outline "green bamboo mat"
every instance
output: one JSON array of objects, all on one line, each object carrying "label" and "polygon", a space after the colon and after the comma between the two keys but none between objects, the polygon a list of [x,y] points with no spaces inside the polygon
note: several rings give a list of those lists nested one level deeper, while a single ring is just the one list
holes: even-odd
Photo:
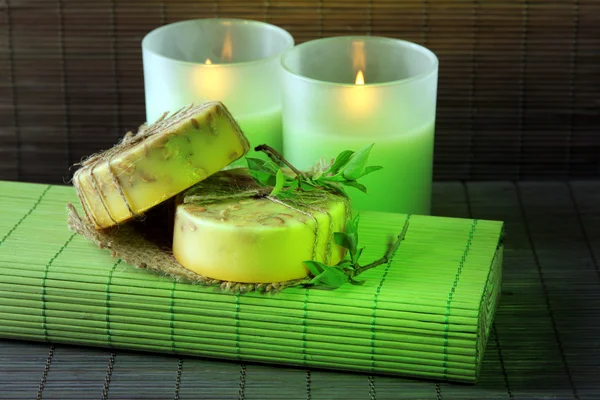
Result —
[{"label": "green bamboo mat", "polygon": [[65,220],[65,203],[76,199],[71,187],[0,182],[0,337],[194,355],[214,358],[430,378],[453,381],[473,382],[477,379],[500,292],[502,257],[502,223],[494,221],[377,213],[364,213],[361,220],[361,239],[365,247],[365,262],[379,257],[384,250],[387,235],[398,234],[406,219],[410,219],[410,229],[393,262],[364,273],[365,286],[345,286],[335,291],[292,288],[275,295],[252,293],[241,295],[222,293],[216,288],[174,282],[128,266],[67,230]]}]

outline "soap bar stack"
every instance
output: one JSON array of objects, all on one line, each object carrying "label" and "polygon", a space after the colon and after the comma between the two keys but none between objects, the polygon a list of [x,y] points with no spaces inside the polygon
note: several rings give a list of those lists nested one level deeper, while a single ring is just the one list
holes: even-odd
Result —
[{"label": "soap bar stack", "polygon": [[[303,261],[314,260],[334,265],[344,257],[346,251],[333,242],[334,232],[343,231],[350,212],[348,200],[342,195],[321,191],[310,199],[300,198],[302,204],[294,205],[265,195],[256,197],[259,187],[244,168],[218,172],[248,152],[248,140],[224,105],[213,101],[187,107],[149,126],[143,126],[136,135],[127,135],[121,143],[106,152],[94,156],[84,162],[83,167],[76,172],[73,181],[85,213],[85,224],[100,230],[125,222],[178,195],[174,223],[168,231],[173,231],[173,254],[179,263],[202,278],[228,282],[251,284],[291,282],[304,278],[310,273]],[[89,238],[107,247],[111,246],[91,232]],[[165,270],[152,265],[152,269]]]}]

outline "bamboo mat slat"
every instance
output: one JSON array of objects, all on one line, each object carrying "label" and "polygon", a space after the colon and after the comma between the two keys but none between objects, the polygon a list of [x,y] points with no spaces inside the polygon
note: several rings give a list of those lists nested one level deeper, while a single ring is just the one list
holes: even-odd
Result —
[{"label": "bamboo mat slat", "polygon": [[110,146],[129,129],[136,128],[145,116],[140,39],[149,31],[161,25],[185,19],[211,17],[249,18],[270,22],[290,31],[298,44],[319,37],[354,34],[384,35],[413,41],[431,48],[440,58],[434,177],[439,180],[567,178],[599,177],[600,136],[596,132],[600,123],[598,54],[600,50],[600,4],[596,0],[560,1],[477,2],[453,0],[413,1],[225,1],[138,1],[95,2],[12,0],[0,4],[0,150],[0,179],[60,183],[70,178],[69,166],[88,155]]},{"label": "bamboo mat slat", "polygon": [[[281,399],[413,399],[417,398],[458,399],[490,398],[509,399],[565,398],[594,399],[600,397],[599,368],[600,351],[597,346],[600,281],[597,274],[600,251],[600,181],[575,181],[568,184],[553,182],[512,184],[507,182],[462,184],[447,182],[434,184],[433,211],[435,215],[506,221],[506,233],[502,297],[486,351],[479,382],[474,386],[469,386],[373,375],[245,364],[186,357],[151,355],[118,350],[112,358],[109,350],[56,345],[43,390],[38,390],[48,356],[49,345],[1,340],[0,398],[18,399],[35,397],[38,392],[45,398],[99,398],[104,393],[107,398],[200,398],[223,399],[242,398]],[[547,303],[540,276],[544,277],[548,299]],[[552,324],[548,305],[552,308],[556,331]],[[560,336],[564,362],[555,334]],[[89,387],[77,385],[79,380],[90,383]],[[563,281],[551,291],[553,281]],[[11,216],[11,222],[17,222],[21,216]],[[77,375],[64,374],[69,371],[80,370]],[[55,370],[53,363],[56,359],[61,366]],[[89,375],[86,371],[87,365],[93,369]],[[55,379],[66,387],[52,383]]]}]

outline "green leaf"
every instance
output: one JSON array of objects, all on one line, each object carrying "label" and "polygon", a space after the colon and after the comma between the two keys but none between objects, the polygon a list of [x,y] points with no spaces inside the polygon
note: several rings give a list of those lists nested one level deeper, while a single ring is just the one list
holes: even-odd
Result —
[{"label": "green leaf", "polygon": [[252,178],[262,186],[275,186],[275,177],[273,173],[270,168],[265,165],[265,161],[263,160],[252,158],[246,158],[249,172]]},{"label": "green leaf", "polygon": [[353,154],[349,161],[345,166],[343,170],[343,175],[346,179],[351,180],[355,180],[363,176],[366,168],[366,164],[371,150],[374,144],[363,147]]},{"label": "green leaf", "polygon": [[281,169],[278,169],[276,173],[276,180],[275,185],[272,190],[270,194],[272,196],[277,196],[278,192],[279,194],[283,188],[286,181],[286,179]]},{"label": "green leaf", "polygon": [[245,157],[248,165],[248,169],[251,171],[258,171],[267,173],[271,171],[265,168],[264,164],[266,164],[264,160],[249,157]]},{"label": "green leaf", "polygon": [[299,186],[299,180],[296,178],[295,178],[290,181],[289,180],[288,188],[285,190],[294,191],[292,190],[297,190]]},{"label": "green leaf", "polygon": [[271,182],[273,177],[271,174],[260,171],[255,171],[249,170],[249,172],[253,179],[263,186],[271,186],[270,183]]},{"label": "green leaf", "polygon": [[357,263],[357,259],[356,256],[358,240],[357,233],[353,233],[351,234],[347,234],[349,245],[348,249],[350,257],[352,263],[355,264]]},{"label": "green leaf", "polygon": [[365,247],[358,249],[355,256],[356,260],[357,263],[360,258],[363,252],[364,248]]},{"label": "green leaf", "polygon": [[310,282],[312,284],[322,284],[330,288],[335,289],[350,281],[349,280],[349,277],[344,271],[337,267],[329,267],[320,274],[314,277]]},{"label": "green leaf", "polygon": [[341,268],[343,270],[354,271],[355,267],[350,260],[346,259],[344,259],[337,264],[337,267]]},{"label": "green leaf", "polygon": [[355,233],[358,232],[358,228],[360,220],[360,215],[361,214],[357,213],[356,214],[352,219],[351,225],[352,225],[354,234]]},{"label": "green leaf", "polygon": [[304,191],[312,191],[316,189],[315,185],[310,182],[304,181],[300,181],[299,184],[300,184],[300,188]]},{"label": "green leaf", "polygon": [[349,235],[343,232],[334,232],[334,240],[337,245],[347,249],[351,249],[352,248],[352,244],[350,240]]},{"label": "green leaf", "polygon": [[346,181],[345,180],[344,185],[353,187],[365,193],[367,193],[367,189],[365,185],[362,184],[355,181]]},{"label": "green leaf", "polygon": [[310,271],[314,276],[318,276],[319,275],[325,271],[325,269],[329,268],[328,266],[322,263],[317,261],[313,261],[309,260],[310,261],[304,261],[304,263]]},{"label": "green leaf", "polygon": [[348,180],[341,174],[336,174],[338,175],[330,176],[324,176],[319,179],[320,182],[333,182],[340,183],[345,182]]},{"label": "green leaf", "polygon": [[264,168],[270,172],[274,174],[281,169],[280,168],[277,164],[269,160],[264,162]]},{"label": "green leaf", "polygon": [[348,234],[356,233],[358,229],[358,227],[360,215],[358,213],[353,217],[349,217],[346,222],[345,231]]},{"label": "green leaf", "polygon": [[349,247],[345,247],[349,250],[350,261],[355,265],[358,263],[358,259],[362,251],[358,252],[358,231],[359,215],[358,213],[352,218],[348,218],[345,229],[345,239],[347,242]]},{"label": "green leaf", "polygon": [[327,173],[336,174],[342,168],[347,164],[354,152],[349,150],[345,150],[340,153],[336,158],[331,166],[327,172]]},{"label": "green leaf", "polygon": [[370,166],[366,167],[363,175],[361,176],[364,176],[373,172],[383,169],[383,166]]}]

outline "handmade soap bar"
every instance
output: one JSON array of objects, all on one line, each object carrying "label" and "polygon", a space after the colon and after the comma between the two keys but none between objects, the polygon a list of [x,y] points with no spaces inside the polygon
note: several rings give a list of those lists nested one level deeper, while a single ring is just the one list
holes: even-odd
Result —
[{"label": "handmade soap bar", "polygon": [[256,196],[260,192],[244,169],[233,169],[218,173],[184,193],[176,211],[173,241],[173,253],[177,260],[185,267],[201,275],[225,281],[250,283],[279,282],[307,277],[308,271],[302,261],[313,260],[325,262],[330,265],[340,262],[345,252],[333,242],[333,233],[344,229],[349,207],[346,198],[327,192],[311,192],[296,200],[283,202],[273,198]]},{"label": "handmade soap bar", "polygon": [[88,219],[98,228],[106,228],[135,216],[206,178],[244,155],[249,149],[249,142],[231,115],[222,103],[213,101],[190,106],[147,127],[143,126],[136,135],[126,136],[119,145],[84,162],[83,167],[75,173],[73,181]]}]

